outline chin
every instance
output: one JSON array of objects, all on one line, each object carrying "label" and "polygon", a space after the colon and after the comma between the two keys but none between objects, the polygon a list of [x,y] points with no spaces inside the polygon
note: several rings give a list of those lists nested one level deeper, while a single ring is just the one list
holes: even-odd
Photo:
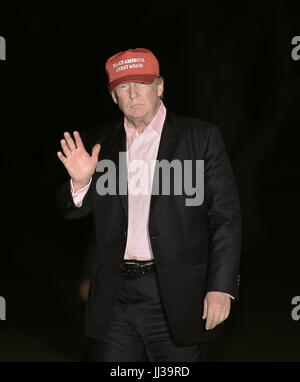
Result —
[{"label": "chin", "polygon": [[129,114],[132,118],[141,118],[145,117],[147,113],[143,110],[141,109],[137,109],[135,110],[131,110]]}]

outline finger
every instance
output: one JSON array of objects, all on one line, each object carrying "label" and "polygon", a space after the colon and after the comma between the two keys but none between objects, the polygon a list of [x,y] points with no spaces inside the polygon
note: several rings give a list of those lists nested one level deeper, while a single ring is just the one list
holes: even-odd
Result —
[{"label": "finger", "polygon": [[60,160],[64,165],[66,161],[66,157],[59,151],[58,153],[57,151],[57,155]]},{"label": "finger", "polygon": [[61,141],[61,146],[64,153],[66,157],[70,155],[71,153],[71,152],[65,140],[63,138]]},{"label": "finger", "polygon": [[230,312],[230,307],[225,313],[225,319],[224,317],[225,321],[229,316]]},{"label": "finger", "polygon": [[76,147],[79,148],[84,148],[84,146],[82,140],[78,131],[74,131],[73,134],[73,135],[75,139]]},{"label": "finger", "polygon": [[207,317],[207,302],[206,298],[204,299],[204,303],[203,312],[202,319],[206,319]]},{"label": "finger", "polygon": [[222,313],[219,320],[220,322],[218,323],[221,323],[225,321],[228,317],[225,312],[224,314],[223,312],[223,315]]},{"label": "finger", "polygon": [[226,309],[224,313],[224,320],[225,320],[229,317],[230,311],[230,304]]},{"label": "finger", "polygon": [[213,328],[211,327],[214,320],[214,316],[215,312],[210,308],[208,307],[207,317],[206,322],[206,329],[209,330]]},{"label": "finger", "polygon": [[68,146],[71,151],[75,150],[76,148],[75,144],[71,136],[68,132],[65,132],[64,135],[66,141]]},{"label": "finger", "polygon": [[211,323],[211,329],[215,328],[216,326],[222,322],[221,318],[221,314],[220,311],[215,311],[214,317],[212,322]]},{"label": "finger", "polygon": [[101,145],[100,144],[96,144],[96,146],[95,144],[92,150],[92,157],[95,161],[96,160],[98,159],[98,155],[100,151],[101,147]]},{"label": "finger", "polygon": [[225,307],[222,307],[224,308],[220,310],[220,312],[218,320],[216,324],[217,325],[221,323],[227,319],[229,315],[229,307],[225,305]]},{"label": "finger", "polygon": [[217,325],[221,323],[225,320],[226,314],[225,310],[222,310],[219,315]]}]

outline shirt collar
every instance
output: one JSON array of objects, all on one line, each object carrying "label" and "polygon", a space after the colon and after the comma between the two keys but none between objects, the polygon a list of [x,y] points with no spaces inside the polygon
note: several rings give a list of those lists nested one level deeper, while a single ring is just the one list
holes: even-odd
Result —
[{"label": "shirt collar", "polygon": [[[160,101],[160,105],[158,110],[155,116],[150,123],[144,130],[142,134],[146,133],[152,130],[156,131],[158,134],[162,134],[161,133],[165,119],[166,113],[166,109],[162,101]],[[128,121],[126,117],[124,115],[124,125],[126,132],[127,138],[134,137],[140,135],[136,130]]]}]

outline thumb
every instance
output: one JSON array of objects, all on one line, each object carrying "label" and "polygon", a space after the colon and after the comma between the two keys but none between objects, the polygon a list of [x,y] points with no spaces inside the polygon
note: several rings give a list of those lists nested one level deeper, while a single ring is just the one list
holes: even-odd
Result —
[{"label": "thumb", "polygon": [[207,301],[205,297],[204,301],[204,305],[202,319],[206,319],[207,317]]},{"label": "thumb", "polygon": [[92,151],[92,155],[93,159],[97,159],[99,153],[101,148],[101,145],[99,144],[95,144],[93,147]]}]

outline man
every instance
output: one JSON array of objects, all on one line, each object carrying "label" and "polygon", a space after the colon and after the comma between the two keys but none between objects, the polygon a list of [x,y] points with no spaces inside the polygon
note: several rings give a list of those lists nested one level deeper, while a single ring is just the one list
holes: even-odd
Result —
[{"label": "man", "polygon": [[[97,361],[200,361],[205,359],[206,343],[219,335],[222,325],[229,315],[231,299],[237,297],[241,233],[239,197],[228,157],[218,128],[206,122],[179,116],[166,109],[161,99],[165,83],[160,75],[158,59],[148,49],[131,49],[119,53],[107,60],[106,67],[112,99],[124,114],[124,118],[87,131],[81,136],[76,130],[72,137],[67,131],[61,141],[62,151],[57,154],[72,178],[58,190],[58,207],[63,216],[72,219],[93,213],[96,239],[95,257],[86,309],[85,334],[93,339],[97,350]],[[184,172],[184,181],[177,171],[161,178],[159,163],[170,164],[174,160]],[[202,187],[203,197],[192,199],[187,184],[192,181]],[[114,164],[115,183],[110,182],[109,171],[103,171]],[[169,183],[169,192],[163,192],[164,183]]]}]

